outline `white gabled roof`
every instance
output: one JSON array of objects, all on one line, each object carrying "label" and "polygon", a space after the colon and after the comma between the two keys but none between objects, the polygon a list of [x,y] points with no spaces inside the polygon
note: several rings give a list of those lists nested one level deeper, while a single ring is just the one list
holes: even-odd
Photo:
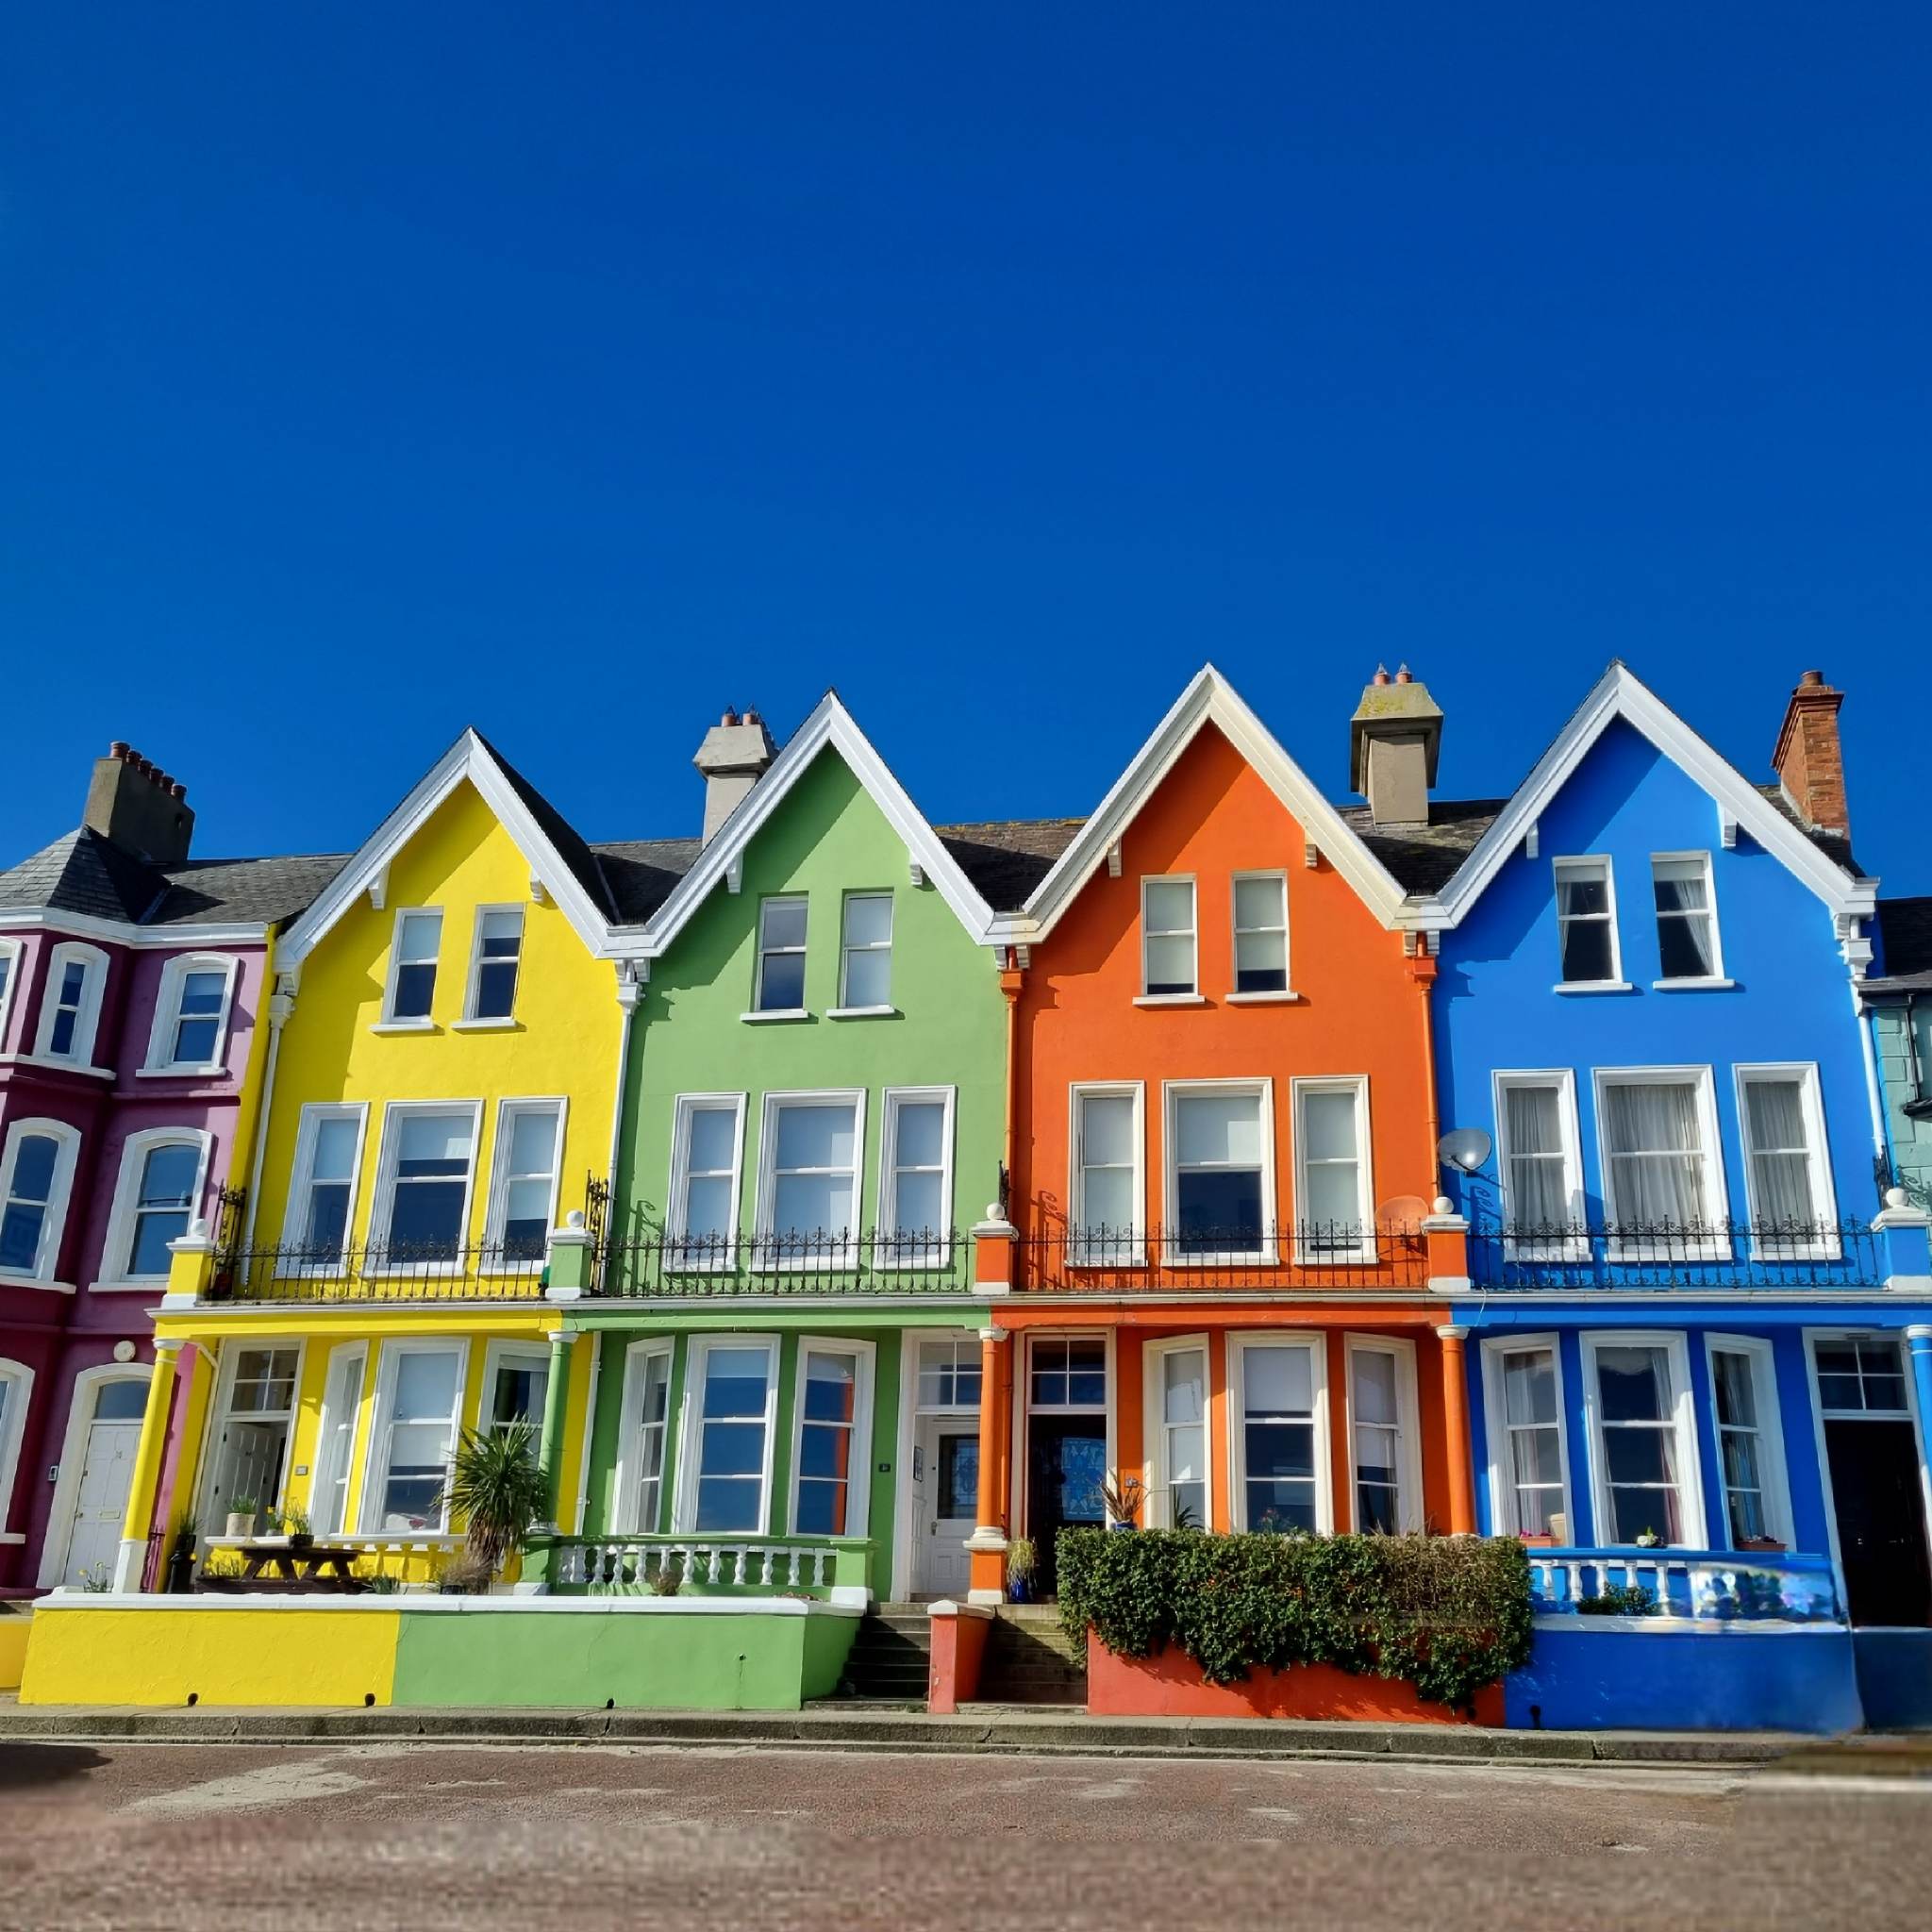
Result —
[{"label": "white gabled roof", "polygon": [[1708,794],[1716,808],[1807,885],[1837,916],[1868,917],[1874,912],[1878,880],[1854,876],[1836,861],[1621,661],[1613,662],[1435,899],[1411,912],[1406,923],[1437,929],[1457,924],[1612,722],[1622,718]]},{"label": "white gabled roof", "polygon": [[1196,675],[1028,900],[1024,913],[1000,923],[999,938],[1023,942],[1044,939],[1206,724],[1215,724],[1267,784],[1324,855],[1385,926],[1394,927],[1405,895],[1400,885],[1211,663]]},{"label": "white gabled roof", "polygon": [[694,863],[642,927],[619,932],[612,942],[618,956],[653,958],[662,955],[720,882],[735,872],[749,842],[773,816],[821,751],[829,747],[838,753],[906,846],[909,861],[918,866],[976,943],[986,943],[993,918],[990,908],[837,695],[829,691],[699,854]]},{"label": "white gabled roof", "polygon": [[367,840],[305,913],[292,924],[277,947],[277,963],[285,968],[297,963],[330,931],[465,779],[474,785],[530,866],[532,877],[564,914],[589,951],[608,955],[609,917],[566,861],[525,799],[522,789],[475,728],[468,728]]}]

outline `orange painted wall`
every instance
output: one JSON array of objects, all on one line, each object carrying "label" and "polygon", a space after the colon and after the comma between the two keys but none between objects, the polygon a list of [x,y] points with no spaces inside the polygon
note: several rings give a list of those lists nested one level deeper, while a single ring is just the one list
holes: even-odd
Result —
[{"label": "orange painted wall", "polygon": [[[1272,1077],[1274,1083],[1275,1205],[1281,1223],[1295,1219],[1290,1080],[1300,1075],[1367,1074],[1376,1204],[1403,1195],[1426,1202],[1437,1192],[1422,991],[1398,934],[1383,928],[1332,865],[1306,868],[1304,829],[1212,724],[1202,730],[1124,835],[1122,877],[1098,870],[1047,940],[1035,947],[1020,991],[1016,1031],[1013,1214],[1024,1234],[1058,1232],[1069,1208],[1070,1085],[1101,1080],[1144,1080],[1146,1215],[1164,1221],[1161,1082],[1172,1079]],[[1136,1008],[1141,986],[1141,880],[1147,875],[1194,874],[1202,1007]],[[1232,874],[1278,868],[1287,874],[1292,1004],[1233,1005]]]}]

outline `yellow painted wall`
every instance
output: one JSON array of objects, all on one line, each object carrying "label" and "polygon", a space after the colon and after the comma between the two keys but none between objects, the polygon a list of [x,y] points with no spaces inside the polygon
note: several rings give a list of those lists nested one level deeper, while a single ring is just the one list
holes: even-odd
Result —
[{"label": "yellow painted wall", "polygon": [[205,1608],[119,1610],[43,1607],[35,1614],[20,1696],[21,1704],[128,1704],[185,1706],[192,1692],[202,1705],[361,1707],[372,1693],[378,1706],[391,1703],[400,1612],[372,1607],[346,1611],[252,1608],[210,1612]]},{"label": "yellow painted wall", "polygon": [[[381,912],[363,894],[301,963],[298,996],[282,1036],[254,1228],[258,1246],[281,1241],[302,1108],[308,1103],[367,1103],[369,1113],[351,1226],[358,1241],[367,1240],[388,1101],[483,1100],[468,1239],[482,1240],[496,1139],[496,1105],[507,1097],[564,1097],[568,1099],[557,1214],[584,1207],[586,1176],[608,1168],[621,1037],[615,965],[592,958],[560,909],[531,899],[531,865],[475,789],[463,781],[391,864]],[[475,1031],[458,1029],[468,991],[477,908],[497,905],[523,907],[524,935],[513,1026]],[[443,914],[430,1030],[378,1034],[398,910],[437,906]]]},{"label": "yellow painted wall", "polygon": [[0,1690],[13,1690],[20,1685],[33,1613],[28,1606],[21,1605],[10,1610],[0,1608]]}]

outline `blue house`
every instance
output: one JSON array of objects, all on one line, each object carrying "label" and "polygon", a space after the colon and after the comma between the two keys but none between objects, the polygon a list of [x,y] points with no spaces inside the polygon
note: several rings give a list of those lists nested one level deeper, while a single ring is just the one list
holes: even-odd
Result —
[{"label": "blue house", "polygon": [[[1408,922],[1439,956],[1434,1038],[1447,1204],[1469,1222],[1467,1282],[1441,1282],[1465,1327],[1480,1527],[1529,1541],[1543,1610],[1536,1664],[1510,1694],[1549,1724],[1686,1723],[1840,1728],[1872,1718],[1894,1716],[1911,1673],[1932,1687],[1932,1636],[1906,1648],[1873,1633],[1932,1625],[1925,1424],[1932,1415],[1932,1289],[1924,1215],[1893,1188],[1883,1095],[1860,991],[1873,958],[1877,887],[1852,857],[1836,722],[1841,695],[1808,672],[1789,704],[1767,786],[1748,780],[1621,664],[1613,664],[1513,796],[1478,819],[1447,808],[1468,848],[1438,891],[1412,898]],[[1615,1592],[1639,1616],[1595,1615]]]}]

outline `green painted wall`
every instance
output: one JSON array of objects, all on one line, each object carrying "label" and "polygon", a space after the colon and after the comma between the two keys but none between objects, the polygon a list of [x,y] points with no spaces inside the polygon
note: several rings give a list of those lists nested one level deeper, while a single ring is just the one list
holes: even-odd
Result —
[{"label": "green painted wall", "polygon": [[1932,1120],[1915,1121],[1904,1114],[1904,1105],[1913,1097],[1911,1038],[1907,1033],[1908,1019],[1916,1037],[1918,1068],[1928,1091],[1932,1091],[1932,996],[1921,996],[1913,1012],[1902,1002],[1874,1008],[1876,1041],[1891,1146],[1900,1182],[1917,1207],[1932,1209]]},{"label": "green painted wall", "polygon": [[855,1616],[629,1614],[458,1614],[402,1616],[392,1701],[407,1706],[504,1706],[597,1709],[611,1702],[619,1708],[796,1710],[804,1698],[827,1694],[836,1685],[858,1625]]},{"label": "green painted wall", "polygon": [[[822,752],[746,850],[740,893],[717,887],[665,956],[654,963],[634,1023],[625,1086],[625,1127],[612,1201],[617,1228],[661,1227],[669,1187],[676,1094],[742,1091],[749,1095],[743,1149],[741,1225],[754,1228],[762,1098],[765,1091],[835,1087],[866,1089],[865,1147],[860,1165],[860,1226],[871,1226],[876,1199],[884,1091],[891,1087],[952,1086],[957,1089],[953,1197],[956,1224],[968,1228],[995,1196],[1004,1141],[1006,1018],[991,952],[974,942],[934,887],[911,887],[906,847],[835,750]],[[824,1015],[838,1004],[842,900],[850,891],[889,891],[894,895],[891,998],[899,1017],[834,1021]],[[808,899],[806,999],[810,1017],[796,1023],[752,1024],[740,1017],[753,1008],[760,902],[775,894],[803,894]]]}]

